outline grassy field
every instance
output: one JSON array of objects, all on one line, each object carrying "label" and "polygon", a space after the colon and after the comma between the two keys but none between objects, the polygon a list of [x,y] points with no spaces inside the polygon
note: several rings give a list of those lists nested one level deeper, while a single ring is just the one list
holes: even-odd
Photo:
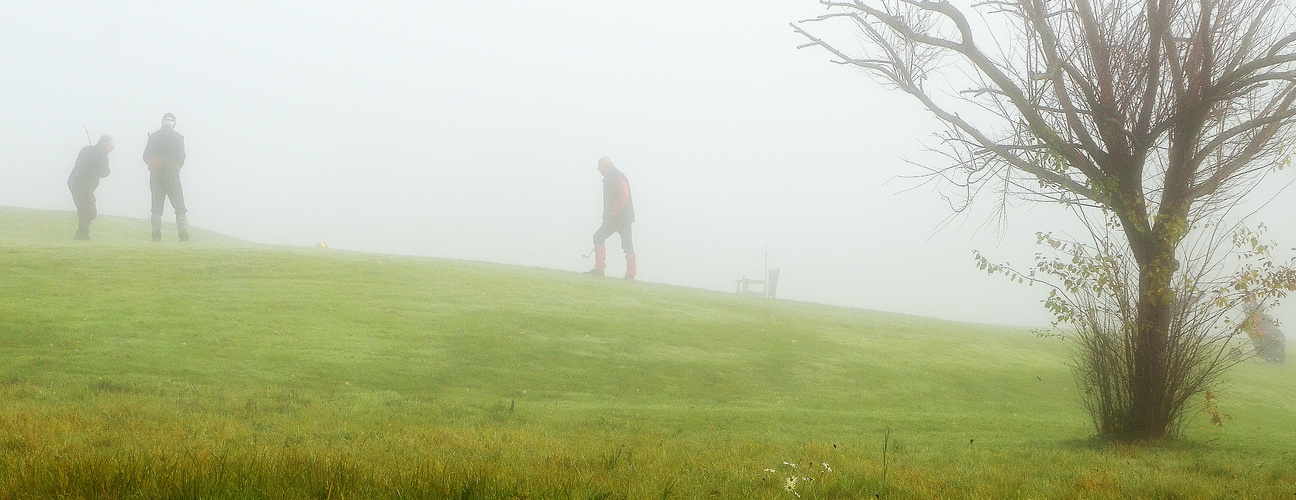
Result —
[{"label": "grassy field", "polygon": [[73,242],[74,213],[0,208],[0,479],[1,498],[1296,498],[1296,378],[1291,367],[1245,363],[1232,372],[1219,397],[1224,426],[1195,417],[1180,442],[1139,448],[1096,443],[1067,369],[1065,343],[1016,329],[756,298],[505,265],[256,245],[197,230],[192,243],[149,243],[147,221],[104,217],[95,223],[92,242]]}]

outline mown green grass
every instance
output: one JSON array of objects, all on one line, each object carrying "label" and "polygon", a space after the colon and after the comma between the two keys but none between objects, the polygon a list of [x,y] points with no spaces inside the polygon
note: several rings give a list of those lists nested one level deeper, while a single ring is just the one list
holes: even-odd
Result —
[{"label": "mown green grass", "polygon": [[[73,213],[0,208],[0,480],[1,498],[867,498],[1296,498],[1295,386],[1291,367],[1243,363],[1220,394],[1223,428],[1195,418],[1180,442],[1140,448],[1095,443],[1071,381],[1063,342],[1016,329],[753,298],[546,270],[467,262],[255,245],[196,230],[194,243],[150,243],[145,221],[101,217],[89,242],[70,241]],[[793,492],[786,489],[787,477],[799,477]]]}]

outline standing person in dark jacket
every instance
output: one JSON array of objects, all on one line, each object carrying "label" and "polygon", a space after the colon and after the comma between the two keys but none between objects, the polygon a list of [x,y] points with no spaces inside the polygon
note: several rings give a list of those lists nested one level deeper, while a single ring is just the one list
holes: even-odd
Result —
[{"label": "standing person in dark jacket", "polygon": [[604,200],[603,223],[593,236],[595,261],[595,267],[585,274],[603,276],[606,268],[606,250],[605,241],[614,233],[620,233],[621,245],[626,257],[626,270],[625,279],[634,279],[637,274],[636,256],[633,246],[631,226],[635,219],[631,192],[627,177],[616,169],[609,157],[603,157],[598,162],[598,170],[603,176],[603,196]]},{"label": "standing person in dark jacket", "polygon": [[100,183],[100,179],[107,177],[110,173],[108,154],[115,150],[115,141],[109,135],[102,135],[96,145],[83,147],[79,153],[67,182],[77,209],[79,225],[74,237],[77,240],[89,240],[89,225],[97,216],[95,191]]},{"label": "standing person in dark jacket", "polygon": [[174,130],[176,119],[172,113],[166,113],[163,117],[161,129],[149,135],[143,158],[149,169],[152,200],[151,213],[152,241],[161,241],[161,218],[165,199],[169,197],[174,208],[180,241],[189,241],[187,215],[179,172],[185,161],[186,156],[183,136]]}]

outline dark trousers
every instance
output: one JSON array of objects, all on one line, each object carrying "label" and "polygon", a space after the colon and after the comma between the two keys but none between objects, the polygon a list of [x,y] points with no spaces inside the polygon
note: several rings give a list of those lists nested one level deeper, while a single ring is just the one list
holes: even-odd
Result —
[{"label": "dark trousers", "polygon": [[188,228],[184,198],[181,182],[178,171],[166,168],[150,169],[150,185],[152,197],[151,216],[152,227],[155,235],[159,233],[161,228],[161,218],[165,200],[169,197],[176,215],[176,222],[180,233],[187,233]]},{"label": "dark trousers", "polygon": [[595,245],[601,245],[614,233],[619,233],[621,241],[621,247],[626,254],[634,253],[632,237],[631,222],[619,221],[609,219],[604,221],[592,238]]},{"label": "dark trousers", "polygon": [[78,215],[79,225],[79,232],[84,234],[88,231],[90,223],[97,217],[96,198],[94,192],[98,185],[87,185],[69,184],[69,186]]}]

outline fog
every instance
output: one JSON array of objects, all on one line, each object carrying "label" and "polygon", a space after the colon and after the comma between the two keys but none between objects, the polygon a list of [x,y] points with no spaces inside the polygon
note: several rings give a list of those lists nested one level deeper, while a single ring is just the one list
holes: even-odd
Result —
[{"label": "fog", "polygon": [[[761,276],[766,256],[781,272],[779,298],[979,322],[1043,327],[1049,320],[1039,301],[1047,292],[977,271],[971,252],[1020,265],[1031,263],[1035,231],[1073,227],[1070,214],[1058,208],[1023,204],[1010,210],[1005,227],[991,221],[988,208],[949,221],[950,209],[936,192],[908,177],[937,124],[910,97],[886,90],[863,74],[832,63],[824,51],[795,49],[803,41],[787,25],[823,12],[813,0],[620,2],[565,0],[557,2],[177,2],[18,2],[0,20],[0,205],[73,210],[65,179],[88,133],[114,135],[113,172],[97,190],[100,214],[148,218],[148,174],[141,157],[147,133],[158,129],[163,112],[175,113],[189,153],[182,175],[191,224],[255,242],[302,246],[325,242],[333,249],[474,260],[584,272],[602,204],[597,159],[608,155],[630,179],[636,202],[635,240],[641,280],[732,292],[736,278]],[[1283,194],[1263,210],[1273,235],[1291,247],[1293,199]],[[608,242],[610,276],[624,270],[616,235]]]}]

